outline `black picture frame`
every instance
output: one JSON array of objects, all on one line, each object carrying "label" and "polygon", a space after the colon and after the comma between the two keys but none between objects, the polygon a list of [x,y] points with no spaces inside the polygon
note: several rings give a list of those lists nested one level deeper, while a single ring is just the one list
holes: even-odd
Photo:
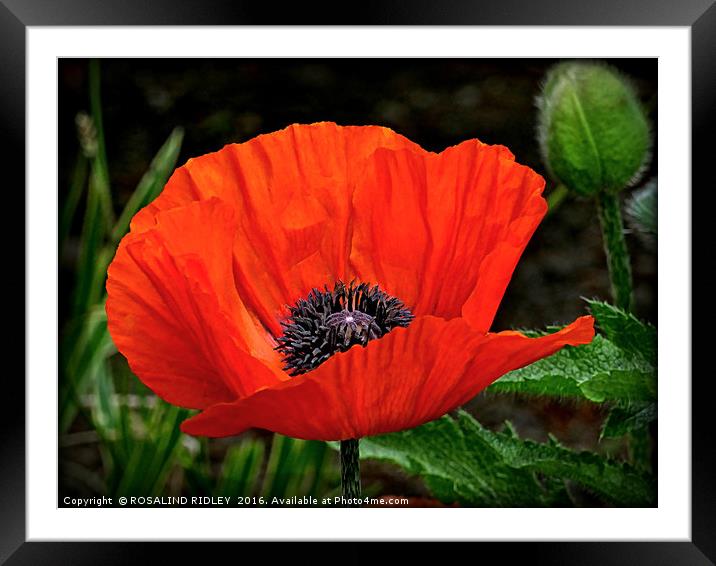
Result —
[{"label": "black picture frame", "polygon": [[[19,244],[25,226],[12,225],[15,219],[24,219],[24,191],[25,111],[25,35],[27,26],[106,25],[452,25],[685,26],[691,27],[692,127],[692,185],[707,193],[714,190],[712,140],[716,125],[714,109],[716,98],[716,8],[713,0],[604,0],[600,2],[557,0],[502,0],[490,3],[466,0],[436,1],[365,0],[350,7],[319,2],[287,4],[279,10],[265,3],[198,0],[99,2],[95,0],[0,0],[0,110],[2,121],[5,217],[2,223],[7,268],[17,275],[5,279],[10,286],[5,305],[5,315],[24,309],[25,298],[24,247]],[[713,378],[706,371],[692,379],[692,536],[690,542],[608,542],[478,543],[492,550],[504,564],[519,561],[555,564],[713,564],[716,560],[716,491],[711,400]],[[25,389],[18,370],[3,375],[5,405],[0,414],[0,562],[14,566],[26,564],[139,564],[159,556],[166,563],[184,563],[207,559],[205,543],[179,545],[166,543],[97,543],[25,542]],[[385,552],[373,543],[350,543],[350,549],[339,551],[353,564]],[[694,218],[691,234],[695,251],[703,241],[708,254],[710,238],[705,223]],[[692,334],[692,351],[703,359],[709,334],[698,332],[695,327],[682,330]],[[296,560],[296,552],[307,553],[305,546],[298,550],[275,545],[271,549],[272,560]],[[22,326],[5,327],[13,332],[8,344],[24,338],[24,315]],[[709,278],[692,275],[692,294],[699,284],[708,284]],[[319,552],[335,562],[336,552]],[[664,376],[664,379],[685,379],[691,376]],[[425,557],[425,548],[416,549]],[[702,205],[700,214],[709,213]]]}]

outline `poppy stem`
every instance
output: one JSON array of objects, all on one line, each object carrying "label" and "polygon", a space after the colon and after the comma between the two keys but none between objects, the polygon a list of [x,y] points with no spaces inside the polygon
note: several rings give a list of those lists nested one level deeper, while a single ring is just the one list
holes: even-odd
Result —
[{"label": "poppy stem", "polygon": [[547,216],[555,212],[569,194],[569,190],[564,184],[559,184],[548,194],[546,198],[548,206]]},{"label": "poppy stem", "polygon": [[[359,439],[349,439],[340,441],[341,482],[342,496],[346,499],[359,499],[361,495],[360,470],[359,453]],[[349,504],[349,506],[358,506],[354,505]]]},{"label": "poppy stem", "polygon": [[[629,254],[626,244],[621,212],[619,194],[603,190],[598,193],[596,198],[612,289],[612,293],[616,306],[627,312],[631,311],[633,307],[633,285]],[[650,470],[651,464],[651,441],[649,429],[645,429],[632,431],[627,434],[629,453],[629,461],[641,469]]]},{"label": "poppy stem", "polygon": [[611,284],[613,298],[617,306],[627,312],[631,311],[633,302],[633,288],[629,254],[626,244],[620,206],[619,193],[614,194],[602,189],[597,195],[596,199]]}]

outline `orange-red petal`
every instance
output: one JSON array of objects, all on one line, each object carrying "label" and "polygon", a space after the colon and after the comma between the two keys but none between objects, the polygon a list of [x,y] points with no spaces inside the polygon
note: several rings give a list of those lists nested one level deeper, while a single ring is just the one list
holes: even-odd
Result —
[{"label": "orange-red petal", "polygon": [[[131,234],[123,239],[108,272],[106,308],[110,333],[117,347],[125,356],[136,375],[163,398],[176,405],[197,408],[247,395],[259,388],[287,378],[280,370],[280,360],[267,333],[252,323],[233,286],[231,255],[236,222],[233,209],[216,198],[164,211],[156,216],[154,227],[140,234]],[[245,321],[240,331],[236,324]]]},{"label": "orange-red petal", "polygon": [[233,251],[233,267],[236,289],[252,315],[275,336],[280,336],[279,314],[314,287],[333,284],[338,279],[349,280],[354,276],[348,265],[351,227],[350,210],[353,187],[367,160],[377,148],[422,150],[416,145],[389,129],[375,126],[342,127],[332,123],[318,123],[309,125],[294,125],[275,133],[259,136],[245,143],[228,145],[219,151],[190,160],[174,173],[161,195],[132,220],[132,231],[137,232],[152,228],[158,212],[190,202],[217,196],[234,208],[237,223]]},{"label": "orange-red petal", "polygon": [[546,210],[546,203],[541,195],[545,180],[529,168],[515,163],[513,155],[504,147],[486,145],[471,139],[437,154],[404,150],[376,150],[357,186],[353,199],[354,220],[351,261],[360,279],[379,282],[386,291],[401,298],[418,315],[430,314],[446,318],[464,316],[478,331],[488,331],[517,261]]},{"label": "orange-red petal", "polygon": [[234,435],[252,427],[267,429],[296,438],[327,440],[355,438],[411,428],[439,417],[470,399],[503,374],[549,355],[566,345],[589,343],[594,334],[592,317],[583,317],[556,333],[536,338],[529,338],[516,332],[483,335],[477,332],[463,319],[446,320],[427,316],[415,320],[410,327],[395,329],[383,338],[370,342],[366,348],[356,346],[347,352],[334,356],[314,371],[232,403],[219,403],[183,423],[181,429],[190,434],[210,436]]}]

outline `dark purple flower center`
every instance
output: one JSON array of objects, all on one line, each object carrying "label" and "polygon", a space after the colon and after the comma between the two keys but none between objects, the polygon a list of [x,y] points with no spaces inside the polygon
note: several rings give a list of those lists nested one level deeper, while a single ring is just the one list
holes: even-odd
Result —
[{"label": "dark purple flower center", "polygon": [[290,315],[282,324],[285,333],[278,339],[277,350],[283,354],[284,370],[294,376],[313,370],[337,352],[343,352],[355,345],[365,346],[371,340],[382,337],[395,327],[407,327],[414,317],[400,300],[384,292],[376,285],[365,283],[347,285],[339,280],[331,291],[326,285],[323,290],[313,289],[305,299],[299,299],[294,306],[289,307]]}]

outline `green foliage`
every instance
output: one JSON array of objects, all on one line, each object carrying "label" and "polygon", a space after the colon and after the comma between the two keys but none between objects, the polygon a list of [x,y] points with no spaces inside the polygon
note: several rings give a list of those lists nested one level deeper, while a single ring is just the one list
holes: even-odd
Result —
[{"label": "green foliage", "polygon": [[88,159],[82,151],[78,151],[67,195],[60,215],[58,239],[60,251],[64,248],[68,234],[80,200],[84,191],[87,180],[88,172]]},{"label": "green foliage", "polygon": [[590,310],[596,321],[598,327],[610,341],[620,348],[636,357],[641,359],[656,370],[657,356],[657,336],[656,329],[653,325],[641,321],[633,315],[605,302],[594,300],[586,300]]},{"label": "green foliage", "polygon": [[654,369],[638,358],[630,355],[602,336],[596,336],[591,344],[575,347],[566,347],[550,357],[538,361],[533,364],[507,374],[490,386],[487,391],[493,393],[519,393],[580,398],[599,403],[609,401],[624,403],[638,402],[655,398],[656,388],[652,378]]},{"label": "green foliage", "polygon": [[588,301],[591,311],[604,335],[597,335],[590,344],[575,347],[567,346],[555,354],[523,368],[510,372],[491,385],[486,391],[494,393],[518,393],[579,398],[597,403],[610,402],[623,406],[656,401],[657,390],[656,375],[656,331],[653,327],[640,321],[632,315],[603,302]]},{"label": "green foliage", "polygon": [[61,384],[59,398],[60,431],[66,431],[76,416],[78,407],[78,400],[86,391],[88,385],[93,377],[97,375],[107,360],[116,350],[108,332],[106,316],[104,305],[98,305],[91,308],[84,316],[77,319],[66,329],[66,333],[60,349]]},{"label": "green foliage", "polygon": [[215,496],[246,496],[258,494],[259,489],[259,482],[265,454],[265,443],[252,439],[246,439],[230,448],[225,455],[219,480],[216,485]]},{"label": "green foliage", "polygon": [[[162,402],[157,397],[120,395],[115,392],[110,364],[105,362],[95,374],[94,384],[96,388],[91,409],[91,418],[100,439],[106,473],[107,492],[115,496],[161,495],[181,438],[179,423],[188,416],[188,411]],[[132,401],[136,407],[129,408]]]},{"label": "green foliage", "polygon": [[181,147],[183,136],[183,128],[176,127],[172,132],[151,162],[149,168],[142,177],[125,206],[112,231],[112,242],[116,245],[128,230],[130,221],[136,212],[154,200],[159,194],[175,167]]},{"label": "green foliage", "polygon": [[650,477],[628,465],[607,459],[590,452],[574,452],[552,440],[545,444],[519,439],[510,428],[506,433],[490,432],[464,411],[460,411],[455,419],[447,416],[414,429],[361,440],[361,457],[388,461],[400,466],[413,475],[420,475],[434,495],[442,501],[477,506],[562,506],[571,504],[567,482],[573,482],[611,504],[619,506],[651,506],[655,500],[655,487]]},{"label": "green foliage", "polygon": [[603,426],[601,436],[607,438],[614,438],[622,436],[628,433],[641,430],[657,418],[657,405],[655,401],[650,403],[638,403],[625,407],[614,407],[611,411]]},{"label": "green foliage", "polygon": [[[245,437],[228,449],[216,480],[211,477],[212,473],[206,462],[202,462],[202,455],[187,458],[182,464],[191,493],[199,495],[211,494],[226,497],[261,497],[270,505],[274,498],[289,498],[293,496],[313,496],[319,499],[336,494],[340,480],[337,459],[324,442],[299,440],[274,434],[269,446],[263,438]],[[207,442],[202,439],[202,446]]]},{"label": "green foliage", "polygon": [[657,417],[657,339],[656,330],[652,325],[642,322],[632,314],[600,301],[588,300],[589,307],[603,335],[597,335],[590,344],[574,347],[568,346],[551,356],[503,376],[486,390],[491,393],[513,393],[562,397],[580,399],[596,403],[608,403],[611,410],[602,430],[602,437],[615,437],[644,428]]},{"label": "green foliage", "polygon": [[89,66],[89,98],[91,113],[77,115],[77,128],[80,147],[66,202],[61,212],[59,246],[62,254],[82,196],[86,195],[84,214],[80,230],[79,255],[76,267],[70,320],[64,328],[60,351],[61,382],[59,403],[60,432],[67,431],[80,410],[98,434],[105,470],[102,490],[108,494],[155,495],[163,489],[181,438],[178,425],[188,415],[186,411],[143,395],[118,394],[115,390],[112,357],[116,352],[107,328],[104,285],[107,267],[116,248],[116,242],[127,230],[129,218],[161,189],[176,163],[182,136],[180,128],[174,131],[158,153],[116,222],[114,217],[102,119],[99,62],[93,59]]},{"label": "green foliage", "polygon": [[607,262],[612,295],[615,305],[626,311],[631,311],[633,304],[633,283],[631,271],[631,262],[625,238],[621,210],[620,195],[600,190],[595,197],[602,235],[603,246]]},{"label": "green foliage", "polygon": [[580,62],[569,62],[556,65],[548,74],[542,95],[539,100],[539,121],[538,138],[544,161],[553,177],[575,192],[584,195],[591,195],[603,190],[615,192],[636,181],[648,161],[651,141],[647,118],[630,83],[615,70],[603,64]]},{"label": "green foliage", "polygon": [[66,431],[77,414],[79,397],[86,392],[103,360],[115,352],[106,324],[104,312],[106,272],[119,240],[128,230],[129,221],[136,212],[158,195],[176,164],[183,136],[182,128],[175,128],[157,153],[126,204],[118,220],[114,220],[108,167],[106,157],[100,98],[100,78],[98,62],[92,60],[89,71],[91,117],[82,113],[77,116],[78,137],[82,150],[79,152],[67,199],[60,216],[60,253],[62,253],[82,195],[86,193],[85,211],[82,223],[72,300],[72,308],[69,322],[63,330],[63,338],[60,351],[61,385],[60,392],[60,431]]},{"label": "green foliage", "polygon": [[553,214],[565,200],[569,194],[569,190],[566,186],[559,184],[546,194],[546,198],[548,206],[548,215]]},{"label": "green foliage", "polygon": [[267,499],[297,495],[317,495],[323,493],[328,489],[338,486],[339,476],[336,460],[328,461],[329,453],[328,446],[323,442],[298,440],[274,434],[273,441],[261,492]]},{"label": "green foliage", "polygon": [[633,193],[627,201],[625,209],[627,220],[630,226],[648,242],[652,243],[658,232],[657,200],[658,200],[656,179],[652,179],[641,188]]}]

